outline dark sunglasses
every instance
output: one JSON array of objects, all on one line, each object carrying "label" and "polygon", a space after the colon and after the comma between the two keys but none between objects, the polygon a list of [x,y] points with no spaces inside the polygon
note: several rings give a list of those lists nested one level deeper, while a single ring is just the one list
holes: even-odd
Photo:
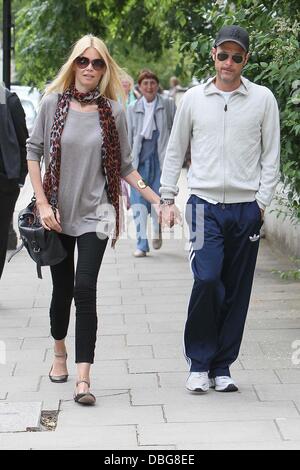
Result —
[{"label": "dark sunglasses", "polygon": [[228,59],[231,56],[232,60],[236,63],[239,64],[243,62],[244,58],[243,56],[238,54],[230,55],[230,54],[223,52],[219,52],[217,55],[217,59],[220,61],[224,61]]},{"label": "dark sunglasses", "polygon": [[86,57],[82,56],[78,56],[74,61],[77,66],[81,69],[85,69],[91,63],[94,70],[99,71],[106,66],[105,61],[102,59],[98,59],[90,60]]}]

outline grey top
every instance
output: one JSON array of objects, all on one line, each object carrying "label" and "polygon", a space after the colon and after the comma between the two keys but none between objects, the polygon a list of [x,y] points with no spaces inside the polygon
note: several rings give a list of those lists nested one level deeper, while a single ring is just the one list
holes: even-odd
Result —
[{"label": "grey top", "polygon": [[[98,112],[80,112],[70,108],[68,113],[61,140],[61,169],[58,204],[60,212],[63,233],[73,236],[79,236],[85,233],[98,231],[103,232],[101,224],[109,221],[107,210],[107,195],[105,189],[105,180],[102,169],[101,156],[101,147],[102,143],[99,116]],[[57,102],[57,94],[51,94],[44,99],[32,134],[27,143],[27,159],[37,161],[44,155],[46,168],[49,164],[50,135]],[[125,113],[117,102],[111,101],[113,113],[119,135],[121,148],[121,176],[124,177],[131,173],[134,169],[131,163],[131,152],[128,142]]]}]

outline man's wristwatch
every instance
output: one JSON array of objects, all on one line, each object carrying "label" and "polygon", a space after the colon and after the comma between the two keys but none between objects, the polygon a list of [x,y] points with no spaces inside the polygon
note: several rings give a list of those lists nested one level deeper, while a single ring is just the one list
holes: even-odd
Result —
[{"label": "man's wristwatch", "polygon": [[148,185],[147,184],[143,179],[139,179],[137,182],[137,186],[141,189],[145,189]]},{"label": "man's wristwatch", "polygon": [[161,198],[160,201],[160,205],[172,205],[176,202],[175,201],[174,199],[169,199]]}]

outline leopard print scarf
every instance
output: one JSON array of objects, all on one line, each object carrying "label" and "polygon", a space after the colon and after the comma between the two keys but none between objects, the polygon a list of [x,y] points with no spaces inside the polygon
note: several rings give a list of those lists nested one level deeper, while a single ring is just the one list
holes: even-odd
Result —
[{"label": "leopard print scarf", "polygon": [[50,137],[50,162],[44,177],[43,184],[44,191],[49,203],[54,207],[58,207],[58,196],[60,177],[61,151],[61,138],[72,97],[82,103],[97,103],[99,113],[100,125],[102,136],[102,165],[103,171],[106,181],[106,190],[109,202],[113,205],[115,212],[115,227],[112,239],[112,247],[114,247],[119,236],[122,216],[122,204],[120,203],[121,193],[121,179],[120,175],[121,167],[121,153],[119,137],[109,100],[100,94],[98,88],[87,93],[81,93],[73,86],[69,88],[59,97]]}]

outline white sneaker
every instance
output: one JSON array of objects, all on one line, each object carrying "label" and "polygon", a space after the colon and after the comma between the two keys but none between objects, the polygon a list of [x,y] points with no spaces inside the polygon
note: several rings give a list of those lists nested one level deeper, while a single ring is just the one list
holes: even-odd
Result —
[{"label": "white sneaker", "polygon": [[133,256],[138,258],[145,257],[146,257],[146,252],[143,251],[139,249],[137,249],[133,254]]},{"label": "white sneaker", "polygon": [[187,380],[186,384],[186,388],[190,391],[201,393],[206,393],[209,389],[209,383],[208,372],[191,372]]},{"label": "white sneaker", "polygon": [[239,391],[237,386],[231,377],[227,376],[219,376],[212,379],[210,379],[210,388],[214,388],[216,392],[235,392]]}]

